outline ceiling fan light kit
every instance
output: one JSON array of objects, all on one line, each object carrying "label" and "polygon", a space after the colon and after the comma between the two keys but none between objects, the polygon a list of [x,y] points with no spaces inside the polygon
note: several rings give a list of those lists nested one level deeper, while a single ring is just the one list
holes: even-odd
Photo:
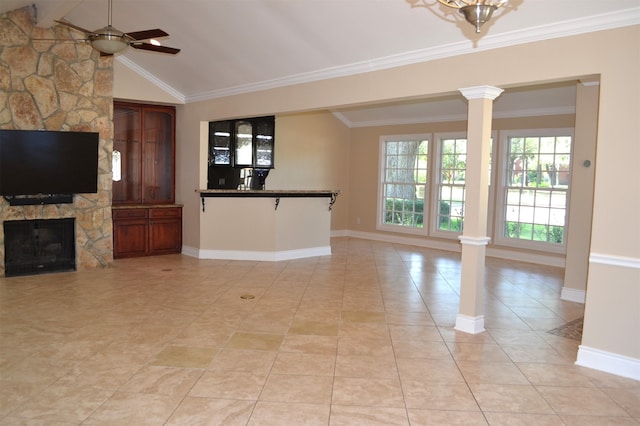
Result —
[{"label": "ceiling fan light kit", "polygon": [[[57,20],[55,22],[85,33],[86,37],[85,41],[89,41],[94,49],[98,51],[103,55],[111,55],[122,52],[130,46],[136,49],[152,51],[163,53],[174,54],[178,53],[180,49],[163,46],[156,40],[150,40],[170,35],[161,29],[155,29],[125,33],[112,26],[112,0],[108,0],[108,25],[100,29],[94,31],[90,31],[66,21]],[[143,42],[149,39],[149,43]]]},{"label": "ceiling fan light kit", "polygon": [[109,25],[109,26],[103,28],[95,31],[93,34],[89,34],[88,38],[92,46],[99,51],[106,54],[113,54],[118,53],[126,49],[129,45],[129,43],[134,40],[124,33],[116,29]]}]

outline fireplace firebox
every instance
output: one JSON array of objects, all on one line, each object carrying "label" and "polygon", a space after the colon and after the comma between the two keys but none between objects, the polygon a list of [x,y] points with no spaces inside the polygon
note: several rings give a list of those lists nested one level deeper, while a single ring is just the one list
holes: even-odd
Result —
[{"label": "fireplace firebox", "polygon": [[5,258],[5,276],[11,276],[30,275],[53,272],[70,271],[76,270],[75,253],[75,218],[65,218],[63,219],[24,220],[7,221],[3,222],[4,230]]}]

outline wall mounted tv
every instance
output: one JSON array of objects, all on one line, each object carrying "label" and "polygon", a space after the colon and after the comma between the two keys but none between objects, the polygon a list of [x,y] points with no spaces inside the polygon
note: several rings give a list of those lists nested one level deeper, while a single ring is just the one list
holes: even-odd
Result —
[{"label": "wall mounted tv", "polygon": [[18,130],[0,130],[0,195],[7,197],[25,195],[39,195],[93,193],[97,193],[98,165],[98,152],[99,134],[92,132],[37,131]]}]

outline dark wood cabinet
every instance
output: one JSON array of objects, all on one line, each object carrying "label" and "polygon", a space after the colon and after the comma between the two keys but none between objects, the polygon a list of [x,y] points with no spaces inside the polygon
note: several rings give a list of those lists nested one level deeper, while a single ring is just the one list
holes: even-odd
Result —
[{"label": "dark wood cabinet", "polygon": [[149,209],[149,254],[155,255],[159,254],[180,253],[182,245],[182,223],[181,218],[182,209],[178,207],[172,208],[163,208]]},{"label": "dark wood cabinet", "polygon": [[148,209],[135,208],[129,209],[113,209],[113,230],[114,252],[114,258],[120,258],[146,256],[148,252]]},{"label": "dark wood cabinet", "polygon": [[112,201],[114,205],[131,204],[154,204],[173,203],[175,199],[174,157],[175,143],[175,108],[166,106],[146,105],[128,103],[114,102],[113,196]]},{"label": "dark wood cabinet", "polygon": [[132,257],[176,253],[180,253],[182,244],[182,207],[175,205],[175,107],[121,102],[114,102],[114,137],[112,205],[114,258]]},{"label": "dark wood cabinet", "polygon": [[180,253],[182,245],[182,206],[169,206],[147,207],[132,206],[113,208],[114,259],[121,258]]}]

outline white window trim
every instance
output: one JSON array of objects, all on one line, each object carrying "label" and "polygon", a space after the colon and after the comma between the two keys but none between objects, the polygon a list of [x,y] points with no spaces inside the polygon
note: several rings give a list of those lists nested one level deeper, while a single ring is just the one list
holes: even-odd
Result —
[{"label": "white window trim", "polygon": [[432,163],[432,134],[416,134],[384,135],[379,137],[379,145],[378,186],[376,230],[424,236],[428,235],[429,226],[427,224],[430,219],[429,209],[425,209],[422,228],[385,224],[384,221],[384,185],[386,161],[386,142],[391,141],[402,141],[413,140],[428,141],[429,146],[428,151],[428,171],[427,184],[425,187],[425,195],[424,200],[426,204],[430,198],[431,186],[430,178],[432,178],[430,170]]},{"label": "white window trim", "polygon": [[[431,174],[430,172],[432,194],[430,200],[430,217],[432,218],[429,223],[429,234],[434,237],[454,240],[458,240],[462,232],[442,231],[438,229],[438,220],[440,204],[438,203],[441,173],[441,164],[440,159],[442,148],[441,139],[467,139],[467,132],[444,132],[434,134],[433,141],[433,152],[431,164],[433,164]],[[466,192],[466,183],[465,190]]]},{"label": "white window trim", "polygon": [[537,250],[550,253],[566,254],[566,245],[568,237],[569,221],[570,191],[573,184],[571,178],[569,187],[567,190],[567,203],[565,211],[565,237],[562,244],[551,243],[529,240],[525,240],[503,237],[505,209],[505,184],[507,176],[507,166],[508,139],[511,137],[520,137],[533,136],[537,137],[564,136],[570,136],[572,140],[571,155],[570,153],[571,163],[570,174],[574,163],[575,140],[573,128],[546,128],[544,129],[529,129],[507,130],[500,132],[500,166],[497,170],[497,184],[495,190],[495,217],[494,240],[495,245],[517,248],[527,250]]}]

